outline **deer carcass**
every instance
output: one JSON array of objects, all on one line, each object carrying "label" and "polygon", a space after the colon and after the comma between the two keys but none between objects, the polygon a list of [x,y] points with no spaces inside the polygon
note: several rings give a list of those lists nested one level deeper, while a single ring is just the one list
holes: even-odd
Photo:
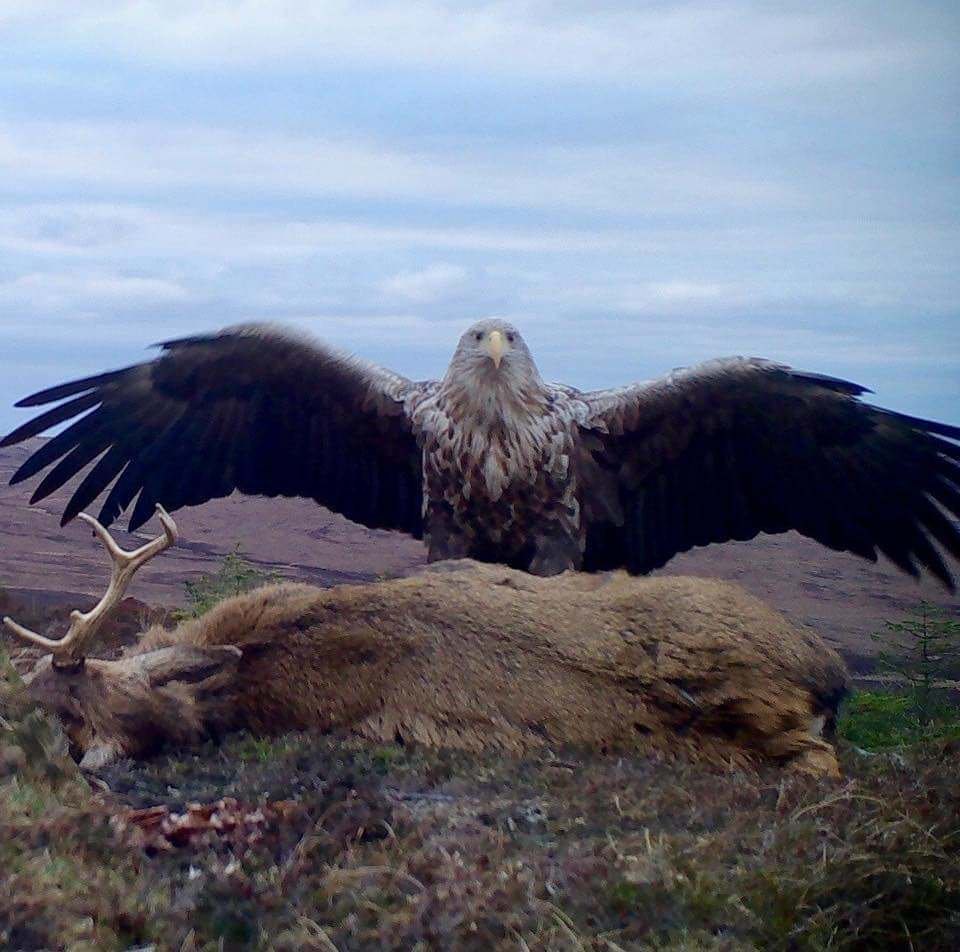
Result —
[{"label": "deer carcass", "polygon": [[569,745],[604,751],[656,751],[734,763],[769,760],[828,775],[838,771],[834,750],[825,738],[848,683],[843,662],[815,633],[795,627],[761,602],[728,583],[697,578],[566,575],[542,579],[504,567],[467,562],[440,563],[413,577],[325,590],[300,584],[276,584],[226,600],[202,616],[169,630],[152,627],[117,661],[87,656],[98,626],[139,566],[176,540],[176,525],[158,506],[165,534],[130,554],[120,549],[102,526],[86,516],[115,562],[108,593],[89,614],[74,613],[68,636],[56,642],[3,619],[14,635],[49,652],[26,677],[33,696],[62,717],[84,767],[95,768],[118,756],[142,756],[165,744],[185,743],[228,729],[245,728],[258,733],[346,729],[377,740],[516,752]]}]

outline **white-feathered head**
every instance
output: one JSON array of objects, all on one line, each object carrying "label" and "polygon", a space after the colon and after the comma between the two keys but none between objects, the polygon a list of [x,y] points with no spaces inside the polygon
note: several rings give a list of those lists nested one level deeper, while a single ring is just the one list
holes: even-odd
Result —
[{"label": "white-feathered head", "polygon": [[460,339],[446,375],[446,383],[466,383],[468,378],[474,384],[520,391],[531,385],[536,386],[542,384],[538,369],[520,332],[510,322],[497,318],[489,318],[477,322],[465,331]]}]

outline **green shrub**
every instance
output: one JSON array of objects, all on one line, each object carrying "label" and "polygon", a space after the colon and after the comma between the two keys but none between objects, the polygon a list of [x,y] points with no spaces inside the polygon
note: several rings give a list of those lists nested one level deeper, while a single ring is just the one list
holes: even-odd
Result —
[{"label": "green shrub", "polygon": [[947,684],[958,675],[960,663],[960,621],[949,617],[941,610],[925,602],[920,602],[907,618],[896,622],[885,621],[885,630],[872,636],[879,647],[877,658],[878,669],[889,674],[902,687],[911,714],[923,728],[930,728],[936,720],[942,719],[945,705],[949,707]]},{"label": "green shrub", "polygon": [[895,622],[886,621],[883,631],[872,636],[879,647],[877,658],[878,669],[889,676],[889,691],[857,691],[845,702],[838,725],[839,734],[857,746],[871,751],[892,750],[925,741],[960,737],[960,709],[955,702],[957,669],[960,662],[960,623],[926,602],[921,602],[905,619]]},{"label": "green shrub", "polygon": [[201,575],[197,580],[184,582],[187,606],[174,614],[177,620],[199,617],[223,600],[227,599],[278,580],[276,573],[267,573],[257,569],[244,559],[237,547],[233,552],[224,557],[216,572]]}]

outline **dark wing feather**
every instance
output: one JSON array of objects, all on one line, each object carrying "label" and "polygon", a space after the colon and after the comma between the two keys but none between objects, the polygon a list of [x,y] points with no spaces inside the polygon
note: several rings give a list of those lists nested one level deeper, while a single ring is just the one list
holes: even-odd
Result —
[{"label": "dark wing feather", "polygon": [[305,496],[368,526],[395,529],[421,536],[421,455],[403,403],[421,387],[395,374],[343,355],[308,338],[265,325],[251,325],[162,344],[163,353],[153,361],[49,388],[19,402],[18,406],[36,406],[67,399],[16,429],[0,442],[7,447],[70,420],[69,426],[35,451],[12,477],[18,483],[51,466],[30,500],[40,501],[90,465],[64,511],[65,523],[109,489],[99,515],[107,526],[137,498],[130,525],[132,531],[149,518],[157,501],[171,511],[240,490],[247,494]]},{"label": "dark wing feather", "polygon": [[954,580],[933,540],[953,557],[960,557],[960,446],[960,428],[872,407],[857,399],[866,389],[836,378],[801,372],[759,359],[730,358],[679,371],[652,383],[580,395],[589,408],[584,427],[595,465],[586,468],[588,536],[584,567],[595,570],[622,566],[635,573],[650,572],[689,547],[794,529],[832,548],[875,560],[879,550],[905,571],[915,575],[923,565],[952,590]]}]

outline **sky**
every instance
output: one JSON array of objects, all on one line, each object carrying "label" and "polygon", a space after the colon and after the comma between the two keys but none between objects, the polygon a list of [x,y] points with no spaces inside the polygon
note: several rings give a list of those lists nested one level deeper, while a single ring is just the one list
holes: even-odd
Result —
[{"label": "sky", "polygon": [[0,432],[27,417],[11,405],[30,391],[73,377],[148,359],[152,342],[254,319],[290,323],[417,379],[441,375],[462,329],[481,316],[506,316],[521,328],[545,377],[586,388],[628,383],[715,356],[747,353],[845,377],[872,388],[879,404],[960,424],[960,5],[932,0],[529,2],[207,0],[0,0]]}]

